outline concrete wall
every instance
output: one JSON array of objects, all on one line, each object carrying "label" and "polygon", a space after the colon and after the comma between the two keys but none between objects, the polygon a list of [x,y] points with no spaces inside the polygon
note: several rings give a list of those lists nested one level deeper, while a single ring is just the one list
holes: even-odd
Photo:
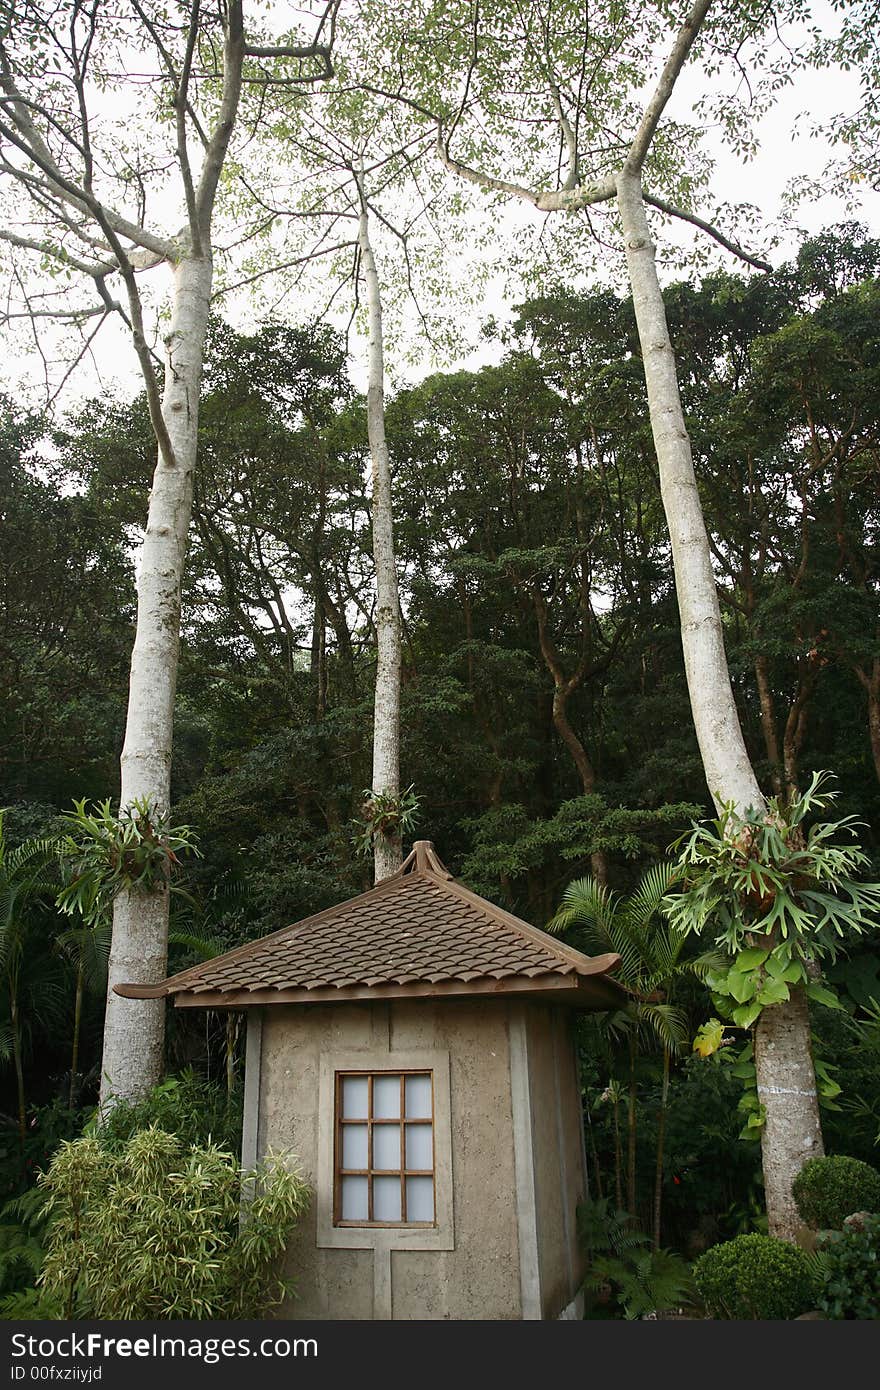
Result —
[{"label": "concrete wall", "polygon": [[321,1053],[379,1049],[389,1054],[388,1065],[403,1065],[406,1051],[448,1050],[450,1061],[451,1135],[454,1182],[454,1250],[317,1249],[316,1204],[294,1235],[285,1272],[296,1279],[299,1295],[280,1315],[295,1318],[520,1319],[520,1278],[508,1035],[508,1010],[505,1001],[398,1001],[377,1004],[278,1006],[263,1010],[256,1150],[262,1155],[268,1147],[292,1149],[313,1182],[317,1179],[319,1071]]},{"label": "concrete wall", "polygon": [[529,1073],[532,1108],[537,1239],[542,1313],[545,1318],[555,1318],[572,1302],[583,1277],[584,1267],[576,1235],[576,1208],[586,1192],[580,1093],[570,1015],[567,1010],[532,1005],[527,1014]]},{"label": "concrete wall", "polygon": [[[404,1000],[367,1004],[268,1007],[249,1018],[245,1162],[271,1148],[293,1150],[311,1181],[322,1185],[322,1199],[314,1201],[292,1241],[285,1273],[296,1279],[299,1296],[279,1313],[288,1318],[509,1319],[558,1317],[573,1299],[584,1270],[575,1231],[575,1208],[586,1191],[581,1108],[569,1011],[525,1001],[476,999],[455,1001]],[[318,1209],[328,1203],[333,1162],[318,1160],[320,1078],[329,1054],[365,1053],[367,1066],[406,1066],[406,1055],[448,1052],[453,1214],[450,1249],[394,1248],[398,1233],[379,1235],[376,1248],[323,1248]],[[325,1155],[332,1104],[323,1118]],[[374,1236],[359,1229],[355,1246]],[[333,1242],[346,1239],[337,1227]]]}]

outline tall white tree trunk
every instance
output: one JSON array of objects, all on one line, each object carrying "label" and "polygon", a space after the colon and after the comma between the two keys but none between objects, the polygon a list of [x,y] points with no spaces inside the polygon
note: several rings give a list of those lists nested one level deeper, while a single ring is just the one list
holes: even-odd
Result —
[{"label": "tall white tree trunk", "polygon": [[763,806],[764,800],[745,746],[729,678],[720,610],[709,545],[679,393],[675,362],[638,173],[625,171],[618,179],[618,200],[647,389],[651,425],[659,466],[661,493],[670,534],[685,665],[694,723],[709,790],[719,810],[722,802],[733,800],[740,809]]},{"label": "tall white tree trunk", "polygon": [[[394,542],[390,461],[385,432],[383,323],[380,287],[369,231],[369,215],[361,187],[361,209],[359,223],[359,243],[361,266],[365,281],[369,321],[367,423],[371,459],[373,551],[376,575],[377,601],[376,609],[377,661],[375,689],[372,794],[400,795],[400,726],[401,618]],[[374,834],[374,876],[377,883],[396,871],[403,861],[401,834]]]},{"label": "tall white tree trunk", "polygon": [[[162,813],[169,809],[174,703],[178,663],[181,585],[188,540],[196,459],[199,400],[212,276],[211,255],[185,258],[175,267],[172,318],[165,344],[166,360],[162,413],[174,453],[173,466],[159,453],[151,491],[138,582],[137,627],[131,663],[126,731],[121,760],[121,806],[124,810],[137,798],[145,798]],[[123,892],[115,900],[104,1037],[101,1107],[115,1099],[136,1099],[162,1076],[165,1001],[125,1000],[114,993],[113,985],[127,980],[153,984],[166,976],[168,893],[147,894]]]},{"label": "tall white tree trunk", "polygon": [[[670,533],[687,681],[696,733],[710,791],[717,807],[731,800],[739,811],[765,806],[745,745],[730,683],[711,555],[678,388],[676,368],[638,172],[627,167],[618,178],[618,201],[645,375],[652,432],[659,466],[662,499]],[[763,1009],[756,1028],[755,1048],[758,1094],[767,1116],[762,1134],[762,1156],[769,1229],[775,1235],[792,1241],[800,1224],[790,1189],[793,1178],[807,1159],[823,1153],[807,1002],[802,990],[795,990],[790,1001]]]}]

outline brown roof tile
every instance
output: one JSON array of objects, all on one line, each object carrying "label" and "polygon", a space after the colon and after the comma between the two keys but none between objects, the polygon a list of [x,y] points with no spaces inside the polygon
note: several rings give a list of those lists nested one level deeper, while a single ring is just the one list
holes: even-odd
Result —
[{"label": "brown roof tile", "polygon": [[118,985],[115,991],[127,997],[144,998],[172,995],[178,1004],[230,1005],[286,999],[364,997],[377,988],[384,994],[424,993],[430,985],[439,993],[503,992],[505,988],[568,987],[588,1007],[606,1007],[614,1001],[615,986],[602,978],[620,964],[617,956],[588,957],[477,896],[451,878],[428,842],[418,842],[400,871],[368,892],[264,938],[193,967],[154,986]]}]

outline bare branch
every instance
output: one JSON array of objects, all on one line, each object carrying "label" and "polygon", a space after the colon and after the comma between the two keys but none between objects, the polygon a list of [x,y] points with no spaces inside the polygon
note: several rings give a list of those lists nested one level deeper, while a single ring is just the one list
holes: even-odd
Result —
[{"label": "bare branch", "polygon": [[242,0],[230,0],[226,13],[223,64],[223,86],[219,114],[207,148],[195,202],[196,217],[202,234],[208,234],[217,187],[231,136],[240,96],[242,68],[245,51]]},{"label": "bare branch", "polygon": [[109,310],[105,308],[99,310],[93,310],[92,314],[100,314],[99,321],[90,334],[84,338],[81,349],[74,360],[68,367],[58,385],[49,400],[50,407],[57,400],[69,380],[85,356],[91,354],[93,341],[109,316]]},{"label": "bare branch", "polygon": [[349,240],[318,250],[313,250],[306,254],[282,263],[274,264],[269,267],[254,273],[230,285],[225,286],[215,292],[212,296],[212,301],[218,300],[224,296],[266,277],[314,260],[320,257],[357,245],[357,241]]},{"label": "bare branch", "polygon": [[551,94],[561,134],[568,154],[569,166],[569,172],[562,186],[564,190],[572,190],[577,186],[579,174],[578,160],[578,151],[575,133],[571,124],[563,109],[559,87],[554,85],[551,89]]},{"label": "bare branch", "polygon": [[770,263],[746,251],[737,243],[733,241],[713,225],[696,215],[672,205],[657,197],[645,192],[643,196],[645,202],[667,215],[689,223],[704,231],[729,252],[753,267],[764,272],[772,272],[773,267]]},{"label": "bare branch", "polygon": [[0,228],[0,239],[20,248],[37,252],[42,255],[50,257],[65,266],[76,269],[93,278],[105,275],[118,268],[115,260],[104,262],[87,262],[71,255],[63,246],[47,241],[42,241],[22,236],[4,228]]},{"label": "bare branch", "polygon": [[[65,177],[50,158],[45,159],[39,149],[43,142],[38,138],[38,146],[32,146],[12,127],[0,120],[0,133],[45,175],[45,181],[33,180],[45,191],[77,207],[80,211],[87,210],[103,225],[137,245],[154,252],[163,259],[174,260],[177,251],[173,243],[148,231],[139,224],[132,223],[104,205],[85,189]],[[15,171],[22,182],[29,182],[27,171]]]},{"label": "bare branch", "polygon": [[539,195],[526,187],[497,178],[476,170],[452,158],[449,152],[446,136],[441,126],[438,131],[436,148],[442,164],[451,172],[471,183],[484,188],[513,195],[535,206],[539,206]]},{"label": "bare branch", "polygon": [[[312,42],[307,45],[273,45],[265,46],[245,44],[244,50],[245,56],[259,58],[285,58],[305,62],[316,60],[322,65],[317,72],[302,72],[285,76],[281,81],[285,85],[313,83],[331,78],[334,74],[332,55],[335,36],[336,21],[340,0],[330,0],[325,9]],[[320,41],[325,27],[329,22],[329,35],[326,44]]]},{"label": "bare branch", "polygon": [[188,36],[182,72],[178,73],[171,54],[163,42],[156,26],[145,12],[138,0],[131,0],[132,6],[151,37],[174,87],[173,104],[175,112],[176,138],[176,149],[184,191],[193,250],[196,255],[201,254],[201,232],[196,208],[195,189],[189,157],[186,123],[186,116],[193,111],[187,97],[197,36],[200,0],[191,0]]}]

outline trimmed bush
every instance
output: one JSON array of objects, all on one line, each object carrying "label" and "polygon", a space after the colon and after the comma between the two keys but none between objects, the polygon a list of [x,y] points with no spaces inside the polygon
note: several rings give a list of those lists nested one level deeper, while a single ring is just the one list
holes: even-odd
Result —
[{"label": "trimmed bush", "polygon": [[807,1224],[818,1230],[841,1230],[847,1216],[855,1212],[880,1212],[880,1172],[861,1160],[845,1156],[812,1158],[806,1162],[794,1181],[792,1190],[800,1215]]},{"label": "trimmed bush", "polygon": [[694,1281],[708,1313],[715,1318],[739,1320],[785,1320],[795,1318],[816,1306],[817,1284],[813,1261],[804,1251],[776,1238],[759,1234],[746,1234],[712,1247],[694,1265]]},{"label": "trimmed bush", "polygon": [[830,1233],[822,1239],[819,1255],[822,1267],[822,1284],[816,1305],[830,1319],[880,1320],[880,1214],[852,1215],[841,1233]]}]

